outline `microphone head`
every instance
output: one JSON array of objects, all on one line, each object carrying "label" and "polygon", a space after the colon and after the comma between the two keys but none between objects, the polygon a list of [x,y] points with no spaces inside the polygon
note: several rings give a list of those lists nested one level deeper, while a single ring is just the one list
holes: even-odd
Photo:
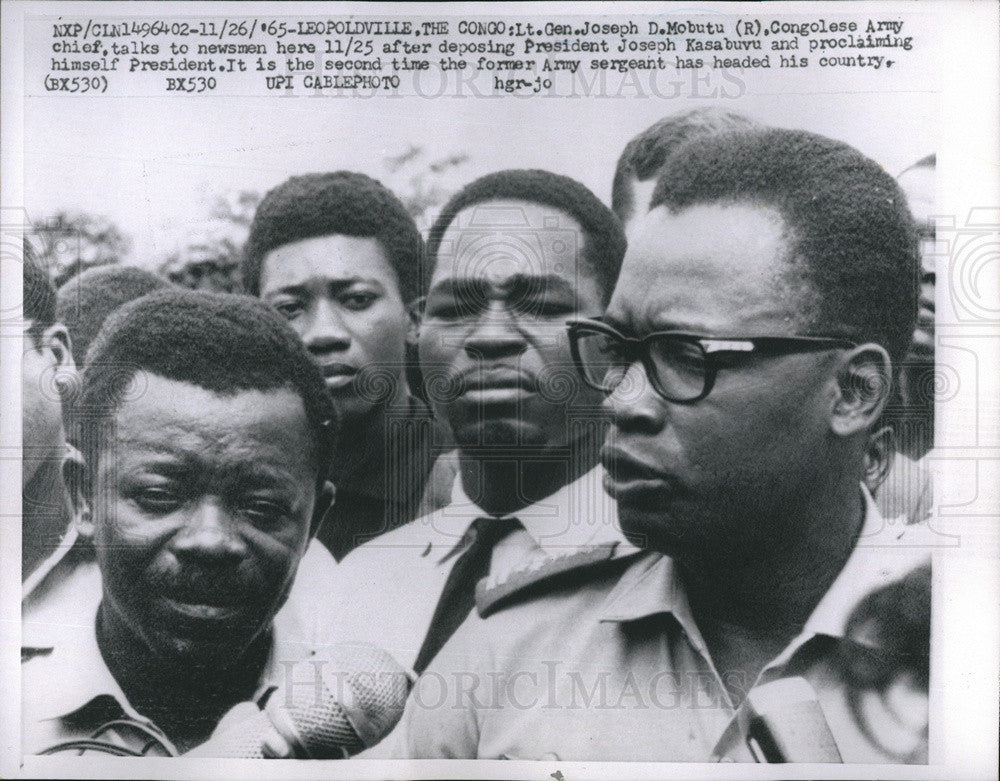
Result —
[{"label": "microphone head", "polygon": [[311,758],[338,758],[377,744],[393,729],[400,719],[412,681],[406,671],[384,650],[367,644],[340,644],[328,648],[326,653],[309,660],[312,666],[308,680],[303,674],[303,664],[296,665],[295,678],[271,694],[266,707],[269,716],[279,709],[278,718],[272,720],[279,731],[285,733],[280,717],[286,717],[292,734],[285,734],[299,752]]},{"label": "microphone head", "polygon": [[221,721],[209,740],[189,755],[237,758],[263,758],[262,739],[269,729],[274,728],[289,742],[299,758],[339,759],[378,743],[389,733],[400,719],[412,681],[410,676],[385,650],[366,644],[337,644],[314,656],[286,667],[286,680],[271,692],[262,711],[254,706],[252,715],[247,715],[246,702],[235,706]]}]

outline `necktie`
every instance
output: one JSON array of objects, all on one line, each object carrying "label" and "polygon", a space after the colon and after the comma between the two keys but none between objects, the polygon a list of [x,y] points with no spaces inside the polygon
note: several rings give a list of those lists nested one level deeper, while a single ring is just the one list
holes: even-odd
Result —
[{"label": "necktie", "polygon": [[475,587],[479,580],[488,574],[492,551],[496,544],[521,524],[514,518],[481,517],[475,520],[470,527],[471,542],[456,560],[448,577],[414,666],[415,673],[421,674],[455,631],[470,613],[475,601]]}]

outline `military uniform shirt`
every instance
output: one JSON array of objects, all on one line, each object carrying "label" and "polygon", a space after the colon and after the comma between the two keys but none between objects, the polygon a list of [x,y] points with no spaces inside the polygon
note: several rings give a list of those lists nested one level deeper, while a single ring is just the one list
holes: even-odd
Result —
[{"label": "military uniform shirt", "polygon": [[[395,732],[365,756],[384,758],[466,758],[591,761],[754,761],[746,744],[747,708],[735,709],[691,614],[674,562],[669,557],[651,552],[620,561],[624,570],[552,591],[492,612],[484,619],[473,613],[445,646],[418,681]],[[793,642],[766,666],[757,681],[739,681],[744,691],[781,677],[803,676],[813,688],[845,762],[926,761],[926,697],[902,687],[901,696],[911,696],[916,739],[904,728],[879,715],[874,726],[875,735],[899,750],[892,756],[877,748],[854,723],[836,667],[847,618],[861,599],[925,563],[933,537],[920,536],[917,527],[886,525],[865,488],[866,514],[861,537],[846,564]]]},{"label": "military uniform shirt", "polygon": [[[321,642],[366,642],[388,651],[403,667],[412,668],[451,569],[466,543],[468,530],[475,519],[485,514],[465,493],[460,477],[456,477],[449,505],[379,537],[355,549],[336,567],[336,585],[323,605],[328,612],[324,625],[334,630]],[[523,527],[505,537],[493,550],[490,565],[491,577],[503,578],[525,568],[548,572],[549,562],[557,558],[562,572],[590,566],[594,561],[620,557],[634,550],[621,534],[614,502],[601,490],[603,471],[599,466],[546,498],[514,514]]]}]

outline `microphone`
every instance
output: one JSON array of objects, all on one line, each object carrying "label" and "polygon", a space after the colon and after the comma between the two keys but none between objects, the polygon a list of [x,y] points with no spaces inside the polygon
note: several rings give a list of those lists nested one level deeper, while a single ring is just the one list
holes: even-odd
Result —
[{"label": "microphone", "polygon": [[400,718],[412,681],[408,673],[384,650],[364,644],[340,644],[328,648],[325,654],[306,660],[316,675],[315,680],[273,689],[261,710],[253,703],[239,703],[224,716],[207,742],[189,752],[187,756],[238,758],[264,758],[263,739],[272,730],[278,731],[298,758],[339,759],[377,744],[393,729]]},{"label": "microphone", "polygon": [[791,677],[777,680],[757,687],[746,696],[750,716],[747,743],[758,762],[777,763],[842,763],[840,753],[812,686],[803,677]]}]

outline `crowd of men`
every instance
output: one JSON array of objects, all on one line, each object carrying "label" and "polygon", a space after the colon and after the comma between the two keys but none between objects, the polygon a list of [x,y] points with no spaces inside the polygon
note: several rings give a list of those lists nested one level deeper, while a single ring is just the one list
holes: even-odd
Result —
[{"label": "crowd of men", "polygon": [[[446,202],[425,240],[395,194],[365,174],[344,171],[294,176],[268,193],[256,212],[244,250],[244,296],[190,292],[136,268],[88,270],[56,291],[25,244],[22,723],[24,753],[101,752],[120,755],[230,754],[212,735],[236,713],[265,713],[271,697],[306,679],[333,647],[375,645],[405,669],[412,691],[362,757],[601,760],[927,762],[930,600],[927,372],[933,372],[933,268],[922,264],[919,240],[931,215],[933,158],[895,178],[844,143],[803,131],[769,128],[733,112],[701,108],[666,117],[627,143],[614,175],[611,209],[575,179],[539,170],[503,170],[472,181]],[[261,740],[264,756],[306,756],[296,732],[279,719]],[[801,735],[806,712],[818,723],[798,749],[785,733]]]}]

